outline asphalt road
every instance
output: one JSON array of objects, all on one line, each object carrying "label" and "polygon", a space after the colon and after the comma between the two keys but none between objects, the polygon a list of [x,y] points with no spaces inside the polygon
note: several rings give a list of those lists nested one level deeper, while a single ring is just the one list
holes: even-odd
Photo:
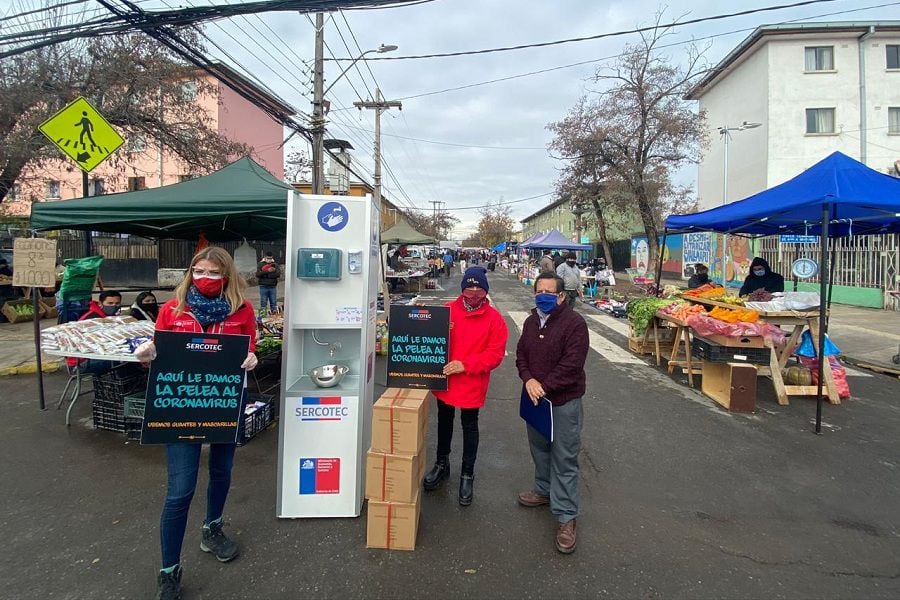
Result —
[{"label": "asphalt road", "polygon": [[[240,558],[224,566],[198,550],[205,480],[202,473],[183,554],[185,598],[201,599],[262,598],[560,598],[583,597],[670,598],[897,598],[900,594],[900,393],[898,380],[853,370],[849,381],[855,399],[836,407],[825,405],[825,434],[813,435],[814,402],[802,399],[780,407],[762,379],[757,412],[749,416],[726,413],[701,394],[623,350],[622,323],[582,307],[592,332],[581,461],[581,505],[578,550],[571,556],[560,555],[553,546],[554,520],[547,510],[518,508],[514,496],[530,486],[532,469],[523,425],[517,415],[520,385],[511,355],[496,372],[481,420],[481,446],[476,472],[474,505],[462,509],[456,501],[461,438],[457,424],[450,485],[424,496],[418,546],[414,553],[365,549],[365,518],[281,521],[275,515],[277,429],[271,428],[238,451],[226,515],[229,531],[243,546]],[[1,596],[5,598],[152,598],[158,564],[158,517],[165,491],[165,467],[161,449],[128,444],[117,434],[91,429],[89,401],[76,406],[72,428],[64,426],[64,411],[38,411],[33,375],[0,379],[0,425],[5,455],[0,467]],[[510,355],[532,298],[518,282],[494,274],[491,294],[510,325]],[[46,376],[48,395],[57,396],[65,382],[63,374]],[[433,459],[434,415],[432,411],[428,459]]]}]

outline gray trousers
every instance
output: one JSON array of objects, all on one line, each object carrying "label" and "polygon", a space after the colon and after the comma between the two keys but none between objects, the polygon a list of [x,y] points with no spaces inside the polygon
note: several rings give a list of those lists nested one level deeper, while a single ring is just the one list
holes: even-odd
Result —
[{"label": "gray trousers", "polygon": [[550,497],[551,511],[560,523],[565,523],[578,517],[578,455],[580,450],[583,415],[582,398],[572,400],[561,406],[552,407],[554,430],[554,442],[550,443],[547,439],[530,426],[526,425],[530,449],[535,467],[534,490],[539,494]]}]

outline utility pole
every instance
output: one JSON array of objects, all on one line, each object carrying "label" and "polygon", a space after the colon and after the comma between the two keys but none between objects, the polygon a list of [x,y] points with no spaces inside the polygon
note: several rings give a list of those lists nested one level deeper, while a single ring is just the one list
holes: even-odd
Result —
[{"label": "utility pole", "polygon": [[323,111],[324,89],[324,59],[323,55],[324,43],[324,13],[316,13],[315,28],[314,84],[313,95],[312,136],[312,192],[317,195],[324,193],[324,159],[323,143],[325,124]]},{"label": "utility pole", "polygon": [[382,162],[381,157],[381,134],[380,130],[381,114],[384,110],[391,108],[397,108],[402,110],[402,103],[399,101],[387,101],[382,99],[380,89],[376,87],[374,101],[362,101],[353,103],[359,110],[366,109],[371,109],[375,110],[375,130],[374,153],[375,164],[374,169],[374,198],[376,205],[380,207],[381,203],[381,166]]},{"label": "utility pole", "polygon": [[432,219],[433,226],[433,230],[435,237],[440,237],[440,231],[438,225],[438,208],[442,201],[433,200],[429,202],[433,204],[433,221]]}]

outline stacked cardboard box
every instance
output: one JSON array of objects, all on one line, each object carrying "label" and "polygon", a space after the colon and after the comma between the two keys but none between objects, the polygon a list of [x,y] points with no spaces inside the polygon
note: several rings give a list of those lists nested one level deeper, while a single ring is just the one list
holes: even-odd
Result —
[{"label": "stacked cardboard box", "polygon": [[425,449],[425,430],[432,396],[428,390],[388,388],[373,407],[372,445],[367,454],[366,477],[366,497],[368,501],[367,547],[406,550],[414,550],[420,510],[419,492],[426,464]]}]

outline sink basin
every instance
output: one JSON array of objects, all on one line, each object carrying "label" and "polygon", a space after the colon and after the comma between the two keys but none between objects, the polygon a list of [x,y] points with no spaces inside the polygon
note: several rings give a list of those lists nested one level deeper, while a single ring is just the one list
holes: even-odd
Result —
[{"label": "sink basin", "polygon": [[344,365],[328,364],[311,369],[307,374],[318,387],[327,388],[333,387],[339,384],[342,379],[349,371],[349,367]]}]

